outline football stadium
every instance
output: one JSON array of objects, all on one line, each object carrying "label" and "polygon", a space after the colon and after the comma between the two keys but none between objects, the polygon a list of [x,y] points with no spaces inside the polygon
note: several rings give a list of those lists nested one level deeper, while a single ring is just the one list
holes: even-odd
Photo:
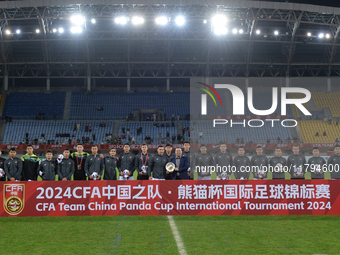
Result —
[{"label": "football stadium", "polygon": [[340,222],[340,3],[332,1],[276,0],[263,1],[241,0],[178,1],[142,0],[123,1],[115,0],[32,0],[28,1],[0,1],[0,200],[0,254],[340,254],[339,232]]}]

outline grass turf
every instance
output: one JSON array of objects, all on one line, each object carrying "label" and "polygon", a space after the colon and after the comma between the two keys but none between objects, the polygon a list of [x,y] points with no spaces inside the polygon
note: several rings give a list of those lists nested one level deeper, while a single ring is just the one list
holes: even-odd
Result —
[{"label": "grass turf", "polygon": [[[163,216],[95,216],[91,217],[44,217],[12,218],[0,218],[0,236],[1,254],[178,254],[177,247],[167,217]],[[175,221],[188,254],[335,254],[339,254],[340,248],[339,237],[340,217],[336,216],[175,216]]]}]

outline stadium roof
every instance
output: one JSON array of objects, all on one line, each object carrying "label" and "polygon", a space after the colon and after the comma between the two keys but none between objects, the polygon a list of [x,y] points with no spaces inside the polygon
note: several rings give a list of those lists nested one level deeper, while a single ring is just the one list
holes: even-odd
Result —
[{"label": "stadium roof", "polygon": [[[95,78],[118,77],[185,77],[200,76],[223,77],[327,76],[340,76],[340,56],[337,52],[340,29],[340,8],[302,4],[253,1],[236,1],[218,0],[206,1],[183,0],[162,1],[147,0],[119,1],[95,0],[71,1],[34,0],[30,1],[0,1],[1,76],[7,73],[12,78],[40,78],[85,77],[90,76]],[[85,22],[81,25],[71,25],[70,18],[75,15],[85,16]],[[226,17],[226,25],[213,22],[212,17],[218,14]],[[143,17],[145,21],[142,25],[132,25],[132,18],[136,15]],[[164,15],[168,23],[162,26],[155,23],[155,18],[160,15]],[[182,15],[186,21],[183,26],[175,25],[177,15]],[[120,24],[115,23],[115,18],[126,17]],[[216,26],[224,29],[217,31]]]}]

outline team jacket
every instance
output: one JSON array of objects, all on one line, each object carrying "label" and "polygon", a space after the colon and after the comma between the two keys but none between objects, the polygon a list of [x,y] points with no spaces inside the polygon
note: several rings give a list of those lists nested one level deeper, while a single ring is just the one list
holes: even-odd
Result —
[{"label": "team jacket", "polygon": [[[311,173],[311,178],[314,179],[324,179],[323,165],[327,164],[326,163],[324,159],[325,158],[319,157],[314,157],[314,156],[308,160],[308,165],[309,163],[308,169]],[[317,174],[317,171],[314,170],[319,168],[321,173]]]},{"label": "team jacket", "polygon": [[[140,153],[135,156],[136,163],[135,161],[137,172],[138,170],[138,173],[142,171],[142,169],[141,169],[144,163],[147,167],[149,162],[153,156],[152,154],[148,153],[146,154]],[[142,159],[143,156],[143,161]]]},{"label": "team jacket", "polygon": [[338,156],[335,154],[329,158],[327,164],[328,162],[328,170],[331,174],[331,179],[340,179],[340,155]]},{"label": "team jacket", "polygon": [[[285,167],[287,163],[286,159],[282,157],[278,157],[274,156],[269,161],[269,165],[273,167],[272,174],[272,178],[275,179],[285,179],[285,175],[284,168]],[[281,172],[277,172],[275,171],[276,169],[280,171]]]},{"label": "team jacket", "polygon": [[[296,155],[293,154],[289,156],[287,161],[287,165],[289,169],[291,176],[291,178],[296,178],[303,179],[305,178],[305,172],[304,170],[305,168],[304,164],[306,164],[306,160],[304,156],[300,154]],[[304,174],[302,177],[294,177],[293,174],[296,173],[298,168],[300,168],[300,169]]]},{"label": "team jacket", "polygon": [[104,180],[117,180],[116,171],[116,170],[118,163],[118,159],[115,157],[108,156],[104,158],[104,164],[105,168],[104,175]]},{"label": "team jacket", "polygon": [[233,163],[233,164],[236,168],[236,170],[234,174],[235,175],[235,179],[239,179],[242,177],[245,179],[249,179],[250,174],[250,170],[245,168],[246,167],[251,165],[249,158],[246,156],[238,156],[234,158]]},{"label": "team jacket", "polygon": [[93,172],[97,172],[98,175],[102,176],[104,165],[103,160],[98,153],[95,157],[92,153],[89,157],[87,157],[85,164],[85,171],[87,175],[88,176],[92,175]]},{"label": "team jacket", "polygon": [[12,159],[10,158],[4,161],[4,168],[8,181],[13,177],[16,179],[14,180],[21,180],[22,166],[22,162],[20,158],[16,157]]},{"label": "team jacket", "polygon": [[[188,158],[190,170],[190,178],[193,178],[194,174],[194,168],[195,154],[191,154],[190,151],[186,152],[187,151],[183,151],[182,155]],[[190,167],[191,166],[193,167]]]},{"label": "team jacket", "polygon": [[209,154],[208,153],[206,154],[198,154],[195,159],[195,169],[197,172],[199,177],[200,176],[210,176],[211,174],[211,173],[208,168],[208,166],[213,166],[214,162],[214,161],[213,157]]},{"label": "team jacket", "polygon": [[215,167],[221,167],[217,169],[216,170],[216,175],[220,175],[223,171],[223,167],[225,167],[225,172],[229,175],[231,174],[231,170],[229,167],[229,166],[231,167],[233,162],[232,158],[232,154],[231,156],[228,152],[225,153],[219,152],[215,155],[214,159],[214,163]]},{"label": "team jacket", "polygon": [[[4,171],[5,171],[4,166],[5,159],[1,157],[0,158],[0,168]],[[2,177],[1,176],[0,181],[6,181],[6,175]]]},{"label": "team jacket", "polygon": [[268,174],[268,168],[266,171],[266,167],[268,166],[268,159],[267,157],[263,155],[262,156],[254,155],[251,160],[251,164],[252,166],[256,166],[256,170],[255,168],[253,172],[252,172],[254,176],[255,179],[255,173],[258,173],[259,170],[265,170],[266,175],[265,178],[267,178]]},{"label": "team jacket", "polygon": [[26,154],[22,156],[21,159],[23,163],[22,170],[22,181],[33,180],[37,180],[38,174],[37,175],[37,170],[39,166],[40,161],[38,157],[35,155],[30,155]]},{"label": "team jacket", "polygon": [[153,177],[159,179],[165,179],[166,174],[166,170],[165,167],[168,162],[166,157],[164,153],[163,156],[160,156],[159,154],[155,154],[151,159],[148,164],[148,176],[151,177],[151,172],[153,172]]},{"label": "team jacket", "polygon": [[67,159],[64,158],[60,164],[58,164],[57,169],[57,173],[60,181],[61,180],[64,178],[67,178],[67,180],[71,180],[71,178],[74,173],[75,169],[74,165],[74,161],[73,160],[69,158]]},{"label": "team jacket", "polygon": [[134,154],[130,152],[126,153],[123,152],[123,153],[119,155],[118,166],[119,171],[121,172],[127,169],[131,172],[132,172],[132,175],[130,176],[133,176],[133,173],[135,169],[135,156]]},{"label": "team jacket", "polygon": [[41,162],[38,168],[37,174],[38,173],[39,175],[39,171],[43,172],[43,175],[41,176],[43,181],[53,181],[55,180],[55,176],[57,171],[57,162],[53,160],[49,161],[46,159]]}]

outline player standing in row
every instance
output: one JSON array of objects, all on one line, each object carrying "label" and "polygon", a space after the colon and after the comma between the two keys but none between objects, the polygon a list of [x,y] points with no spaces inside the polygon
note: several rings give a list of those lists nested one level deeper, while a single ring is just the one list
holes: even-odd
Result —
[{"label": "player standing in row", "polygon": [[291,179],[304,179],[305,177],[305,167],[306,161],[305,157],[301,154],[298,152],[300,152],[299,147],[298,145],[293,145],[293,154],[289,156],[287,162],[287,166],[289,170],[291,175]]},{"label": "player standing in row", "polygon": [[233,163],[233,164],[236,168],[236,170],[234,173],[235,179],[249,179],[250,174],[250,170],[249,169],[247,170],[246,168],[251,166],[251,164],[249,159],[246,155],[245,157],[245,150],[243,146],[240,146],[238,149],[238,156],[234,158]]},{"label": "player standing in row", "polygon": [[308,161],[308,169],[311,173],[311,179],[324,179],[324,175],[323,166],[326,166],[326,162],[325,162],[324,158],[320,157],[319,154],[320,153],[318,147],[314,147],[312,153],[313,151],[313,157],[311,157]]},{"label": "player standing in row", "polygon": [[88,157],[87,158],[85,164],[85,170],[87,177],[88,175],[88,180],[100,180],[103,172],[104,168],[103,158],[98,154],[98,149],[97,145],[92,145],[91,150],[92,154]]},{"label": "player standing in row", "polygon": [[27,153],[21,157],[22,163],[23,161],[22,172],[22,176],[21,180],[24,181],[36,181],[38,176],[38,171],[37,171],[39,166],[40,160],[37,156],[33,154],[33,146],[31,145],[27,145],[26,150]]},{"label": "player standing in row", "polygon": [[143,143],[141,147],[141,153],[136,155],[136,168],[138,172],[137,180],[147,180],[149,179],[148,172],[148,164],[152,157],[152,155],[148,153],[148,145],[145,143]]},{"label": "player standing in row", "polygon": [[15,148],[11,148],[9,152],[10,159],[9,157],[4,163],[4,168],[8,181],[19,181],[21,180],[22,166],[22,160],[17,157],[16,156],[16,150]]},{"label": "player standing in row", "polygon": [[[173,148],[171,144],[169,142],[167,145],[166,143],[165,149],[165,153],[164,155],[167,161],[167,162],[171,162],[172,160],[175,156],[175,155],[172,151]],[[167,173],[165,177],[166,180],[172,180],[173,176],[173,175],[172,171],[171,173]]]},{"label": "player standing in row", "polygon": [[133,175],[135,168],[135,156],[134,154],[130,152],[130,145],[127,143],[125,143],[123,148],[124,152],[123,153],[119,155],[118,166],[118,168],[120,173],[119,180],[133,180]]},{"label": "player standing in row", "polygon": [[[225,179],[229,180],[232,172],[231,171],[232,163],[233,165],[232,155],[230,155],[227,151],[227,144],[225,143],[221,143],[220,146],[220,152],[217,153],[214,158],[214,164],[217,168],[217,166],[221,167],[221,171],[216,171],[216,179],[218,180]],[[224,171],[223,169],[224,167]]]},{"label": "player standing in row", "polygon": [[254,166],[255,166],[255,171],[253,171],[254,178],[255,180],[260,179],[267,179],[267,175],[268,169],[265,168],[268,166],[268,159],[267,157],[263,155],[263,150],[262,146],[257,146],[256,150],[256,154],[258,155],[253,156],[251,160],[251,165]]},{"label": "player standing in row", "polygon": [[272,179],[285,179],[285,169],[287,164],[286,159],[281,156],[282,154],[282,149],[279,147],[278,146],[275,150],[275,156],[273,157],[269,160],[269,164],[272,168]]},{"label": "player standing in row", "polygon": [[[167,169],[165,167],[167,163],[168,163],[167,158],[164,154],[164,147],[163,145],[159,145],[157,149],[157,154],[156,154],[149,160],[148,167],[148,172],[149,180],[153,180],[151,179],[158,180],[165,180],[166,175],[168,175],[171,173],[165,170]],[[151,173],[153,173],[153,177],[152,178]]]},{"label": "player standing in row", "polygon": [[73,152],[71,155],[71,159],[74,160],[75,169],[74,176],[74,180],[86,180],[85,168],[85,164],[86,160],[89,155],[89,153],[83,151],[84,148],[82,144],[78,144],[77,147],[77,152]]},{"label": "player standing in row", "polygon": [[103,180],[117,180],[117,171],[116,171],[118,164],[118,158],[116,154],[116,150],[115,148],[111,148],[109,154],[111,155],[104,158],[104,165],[105,169],[104,176]]},{"label": "player standing in row", "polygon": [[38,170],[37,172],[44,182],[45,181],[53,181],[55,180],[55,176],[57,172],[57,162],[54,160],[52,160],[53,155],[51,150],[47,150],[46,153],[46,159],[41,162],[38,168]]},{"label": "player standing in row", "polygon": [[60,159],[57,159],[58,165],[57,164],[57,169],[58,179],[64,181],[70,181],[75,171],[74,161],[70,158],[70,151],[67,147],[63,152],[63,157],[60,161]]},{"label": "player standing in row", "polygon": [[184,149],[182,153],[183,155],[183,156],[188,158],[189,165],[188,172],[189,178],[192,179],[194,178],[194,167],[191,168],[190,166],[195,166],[193,165],[194,159],[194,153],[193,156],[190,152],[190,143],[189,141],[185,141],[183,147],[184,145]]},{"label": "player standing in row", "polygon": [[2,151],[0,147],[0,181],[6,181],[6,174],[4,168],[4,163],[6,159],[2,158]]},{"label": "player standing in row", "polygon": [[340,146],[338,143],[334,148],[334,153],[328,160],[328,164],[327,166],[328,170],[331,174],[331,179],[340,179]]},{"label": "player standing in row", "polygon": [[207,148],[205,144],[201,144],[200,147],[200,151],[201,153],[196,156],[195,161],[195,165],[194,163],[198,176],[197,180],[211,180],[211,173],[209,169],[210,166],[213,166],[214,160],[212,156],[208,153],[207,152]]}]

